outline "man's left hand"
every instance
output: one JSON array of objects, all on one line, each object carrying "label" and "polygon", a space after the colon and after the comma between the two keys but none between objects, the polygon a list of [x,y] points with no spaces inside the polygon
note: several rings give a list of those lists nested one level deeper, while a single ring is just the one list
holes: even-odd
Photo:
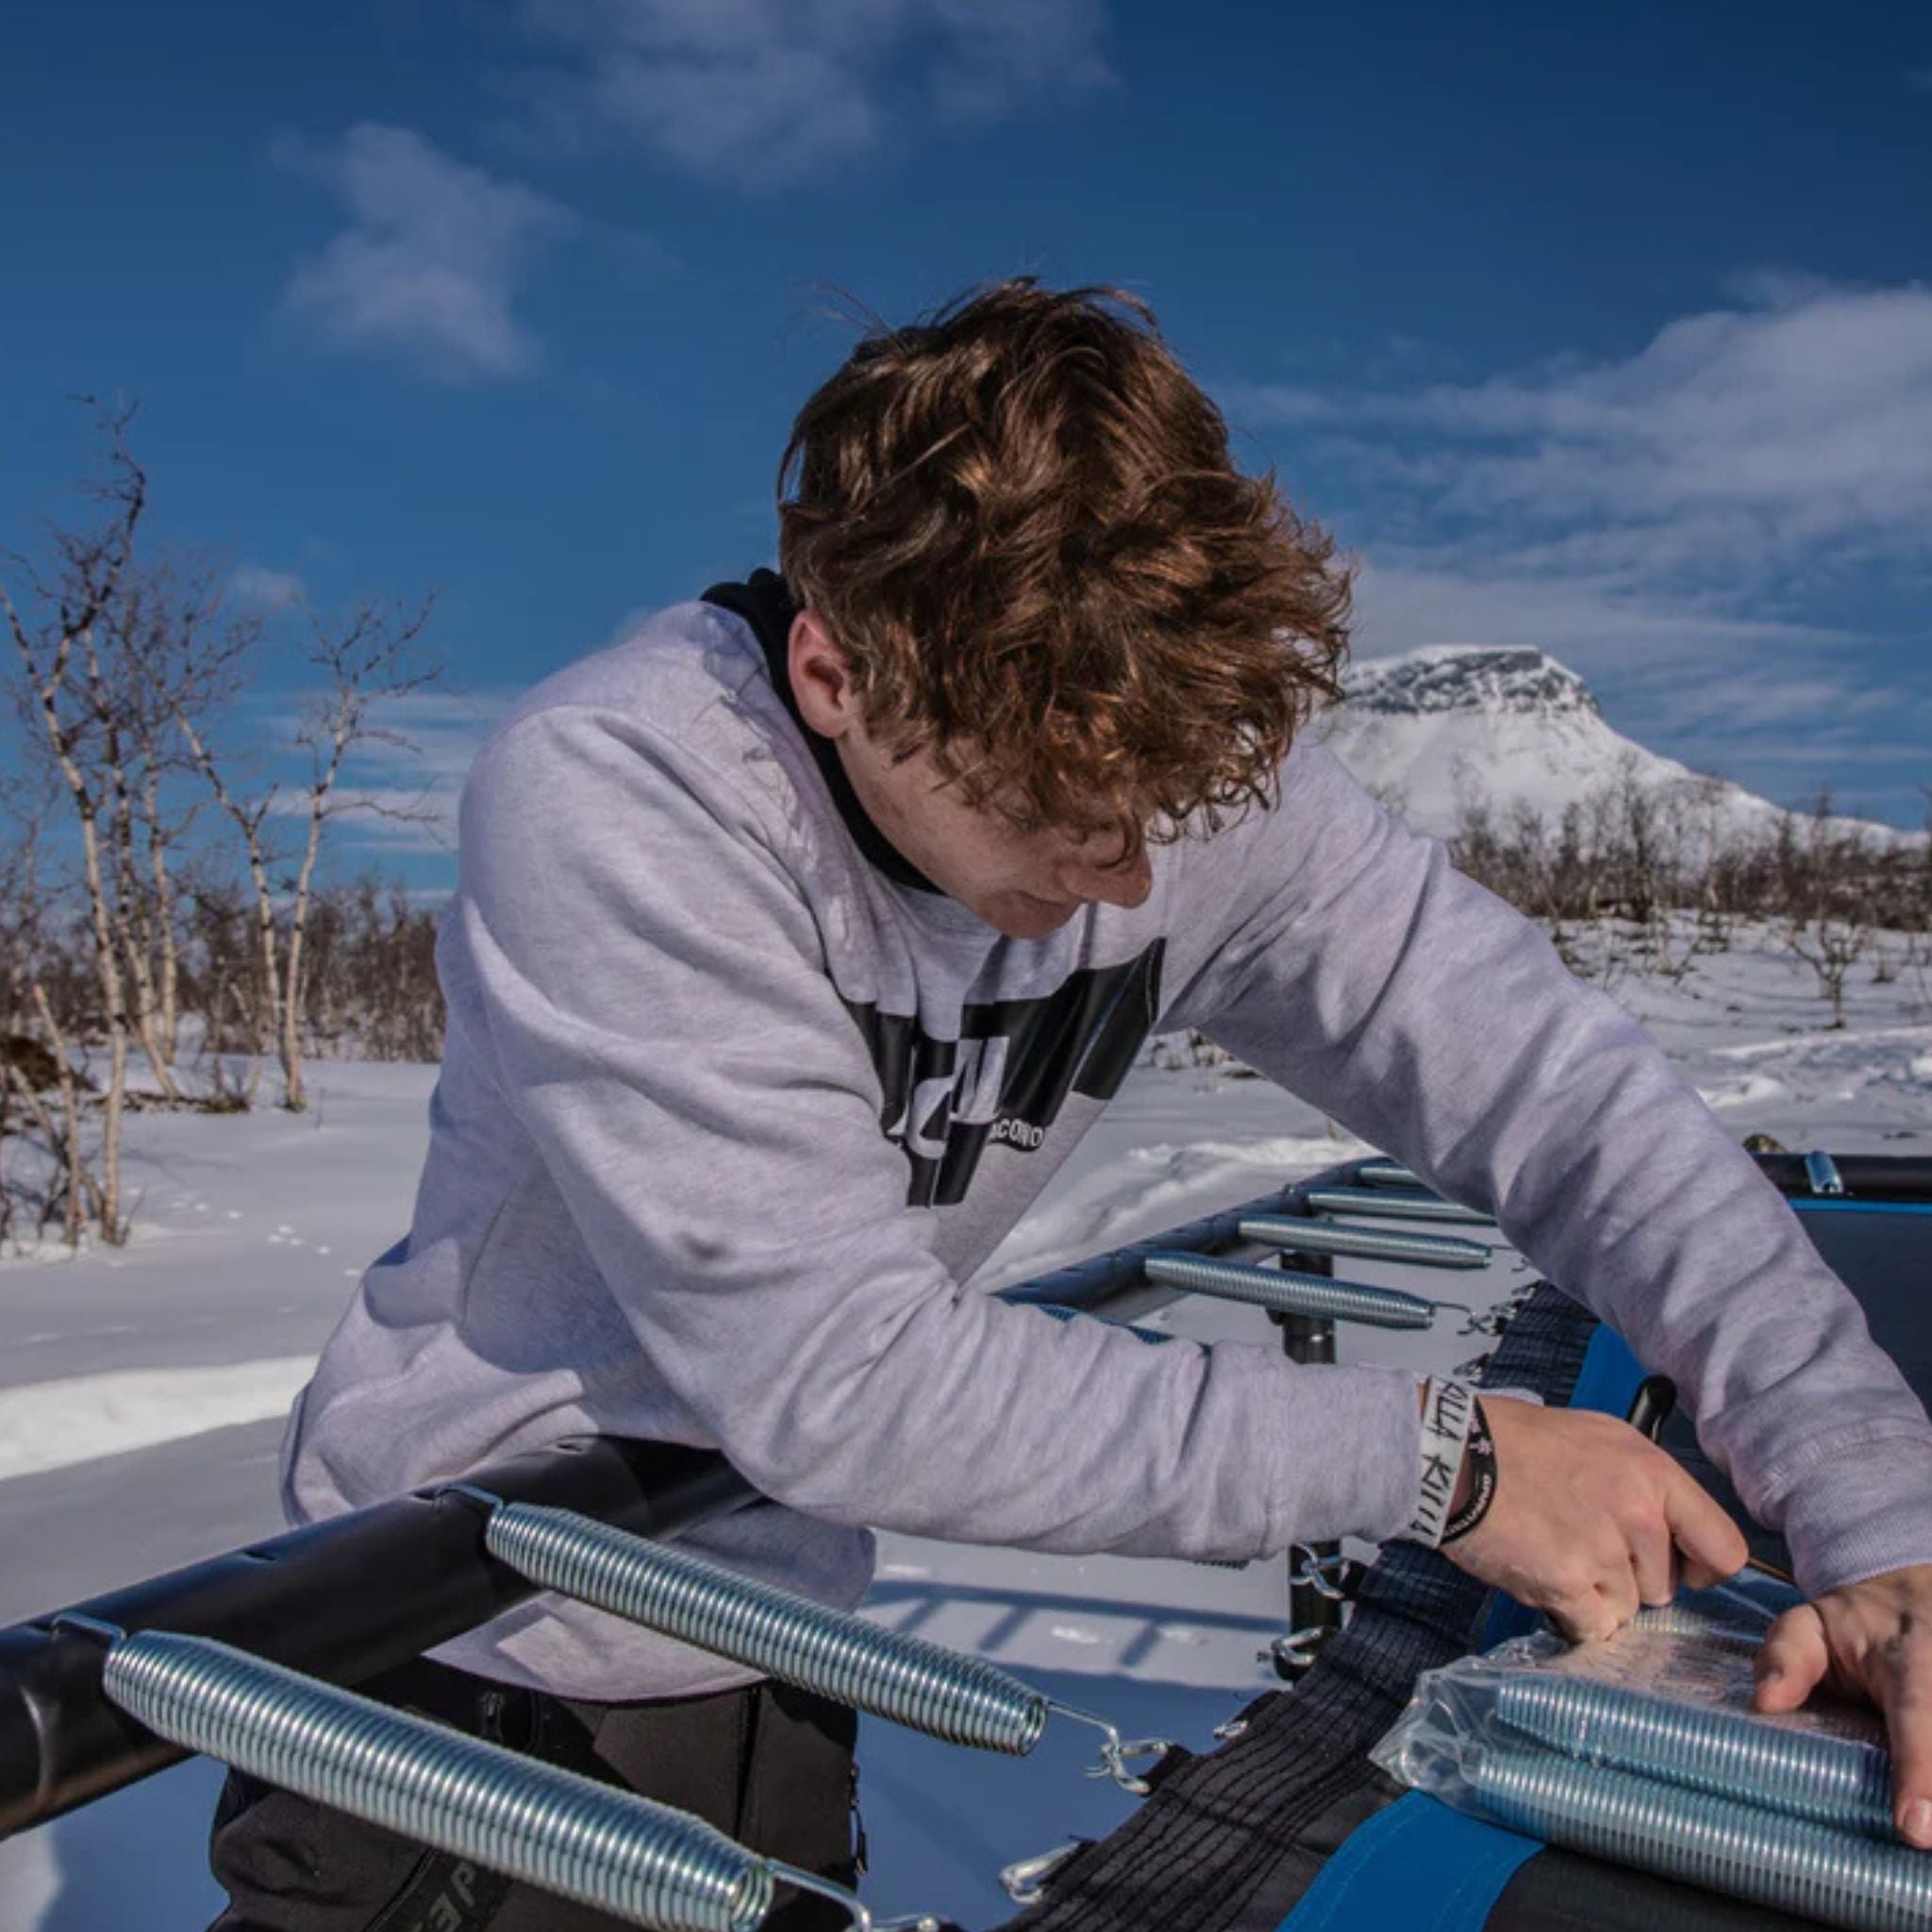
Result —
[{"label": "man's left hand", "polygon": [[1885,1714],[1893,1763],[1894,1822],[1902,1838],[1919,1847],[1932,1849],[1932,1564],[1890,1571],[1824,1593],[1780,1617],[1768,1633],[1757,1661],[1756,1708],[1767,1714],[1793,1710],[1823,1684],[1847,1696],[1870,1702]]}]

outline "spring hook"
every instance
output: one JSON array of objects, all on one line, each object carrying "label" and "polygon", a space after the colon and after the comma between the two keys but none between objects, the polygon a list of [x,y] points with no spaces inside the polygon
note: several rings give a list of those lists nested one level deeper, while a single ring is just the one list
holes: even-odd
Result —
[{"label": "spring hook", "polygon": [[[658,1932],[751,1932],[762,1923],[779,1881],[839,1901],[860,1932],[887,1932],[854,1895],[815,1875],[756,1855],[696,1818],[590,1777],[525,1757],[208,1639],[149,1630],[113,1641],[104,1664],[103,1687],[109,1699],[165,1739],[347,1813]],[[935,1921],[899,1922],[932,1929]]]},{"label": "spring hook", "polygon": [[1492,1338],[1500,1337],[1521,1307],[1525,1297],[1513,1294],[1479,1312],[1471,1311],[1466,1314],[1464,1323],[1457,1332],[1459,1338],[1477,1335]]},{"label": "spring hook", "polygon": [[507,1504],[467,1484],[451,1483],[433,1492],[462,1494],[490,1506],[484,1536],[489,1552],[534,1582],[793,1684],[955,1743],[1024,1756],[1038,1742],[1050,1714],[1064,1716],[1103,1732],[1100,1764],[1090,1775],[1108,1776],[1138,1795],[1149,1788],[1126,1767],[1126,1758],[1167,1749],[1164,1740],[1124,1742],[1116,1727],[1100,1717],[1054,1701],[999,1666],[896,1631],[565,1509],[522,1503]]},{"label": "spring hook", "polygon": [[1424,1329],[1433,1326],[1437,1303],[1401,1291],[1291,1271],[1188,1254],[1156,1253],[1145,1257],[1141,1267],[1148,1281],[1218,1298],[1261,1307],[1276,1313],[1327,1320],[1344,1320],[1385,1328]]},{"label": "spring hook", "polygon": [[1315,1625],[1291,1631],[1273,1639],[1267,1648],[1257,1653],[1257,1662],[1273,1665],[1280,1676],[1287,1677],[1300,1676],[1314,1667],[1320,1647],[1334,1634],[1334,1626]]},{"label": "spring hook", "polygon": [[1014,1902],[1024,1907],[1039,1904],[1044,1899],[1054,1875],[1076,1854],[1084,1848],[1084,1840],[1074,1840],[1045,1852],[1009,1864],[998,1871],[998,1878],[1002,1888]]},{"label": "spring hook", "polygon": [[1096,1726],[1106,1733],[1099,1762],[1083,1774],[1090,1779],[1108,1778],[1132,1794],[1145,1796],[1152,1787],[1127,1767],[1129,1758],[1164,1756],[1172,1747],[1169,1740],[1153,1738],[1124,1741],[1114,1726],[1090,1714],[1056,1703],[1048,1707],[1071,1719]]},{"label": "spring hook", "polygon": [[1320,1596],[1331,1602],[1350,1602],[1354,1596],[1348,1583],[1358,1577],[1362,1567],[1357,1559],[1345,1556],[1339,1549],[1324,1556],[1306,1544],[1294,1543],[1291,1551],[1301,1558],[1299,1567],[1291,1571],[1289,1579],[1291,1588],[1311,1589]]}]

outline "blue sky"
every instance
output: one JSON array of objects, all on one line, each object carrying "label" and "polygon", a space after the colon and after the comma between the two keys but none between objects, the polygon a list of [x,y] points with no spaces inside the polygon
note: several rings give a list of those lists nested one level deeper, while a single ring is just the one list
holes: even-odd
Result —
[{"label": "blue sky", "polygon": [[10,20],[0,167],[7,241],[0,318],[0,539],[26,546],[89,454],[74,391],[138,393],[158,535],[220,550],[246,596],[441,592],[432,635],[452,688],[413,721],[451,772],[501,695],[608,639],[627,616],[771,558],[773,473],[793,409],[849,345],[835,289],[898,321],[977,281],[1015,272],[1137,291],[1237,429],[1237,448],[1361,558],[1360,652],[1447,641],[1539,642],[1589,676],[1613,723],[1647,743],[1788,800],[1825,785],[1869,815],[1917,824],[1932,741],[1932,15],[1922,5],[1307,6],[1275,0],[1180,8],[1141,0],[373,0],[325,7],[72,0]]}]

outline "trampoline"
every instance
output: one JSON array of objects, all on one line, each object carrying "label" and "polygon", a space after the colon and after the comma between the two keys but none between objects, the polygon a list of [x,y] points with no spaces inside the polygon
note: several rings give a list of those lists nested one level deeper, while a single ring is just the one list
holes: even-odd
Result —
[{"label": "trampoline", "polygon": [[[1230,1712],[1212,1753],[1171,1747],[1151,1764],[1104,1724],[1103,1767],[1145,1796],[1119,1829],[1040,1870],[1004,1932],[1313,1932],[1398,1924],[1407,1932],[1702,1932],[1819,1924],[1474,1821],[1392,1781],[1368,1756],[1410,1699],[1418,1678],[1523,1627],[1523,1614],[1428,1550],[1391,1544],[1365,1570],[1330,1550],[1302,1551],[1291,1572],[1290,1635],[1276,1660],[1291,1683]],[[302,1708],[318,1751],[356,1712],[329,1700],[548,1587],[666,1601],[691,1582],[639,1554],[753,1493],[721,1458],[696,1451],[591,1438],[535,1453],[0,1630],[0,1837],[33,1827],[178,1759],[193,1747],[235,1760],[259,1743],[232,1711],[189,1710],[193,1675],[218,1668],[287,1711]],[[1008,1291],[1056,1312],[1129,1322],[1185,1292],[1216,1293],[1267,1307],[1296,1360],[1332,1360],[1334,1318],[1426,1326],[1442,1304],[1336,1279],[1359,1254],[1468,1270],[1479,1255],[1399,1168],[1361,1161]],[[1932,1162],[1772,1156],[1763,1164],[1922,1398],[1932,1395],[1932,1331],[1923,1301],[1932,1271]],[[1546,1401],[1627,1414],[1646,1376],[1628,1347],[1546,1282],[1522,1298],[1497,1341],[1482,1379],[1538,1391]],[[891,1649],[881,1632],[867,1661],[878,1707],[990,1749],[1025,1750],[1052,1709],[976,1661]],[[621,1864],[587,1878],[544,1834],[544,1792],[503,1752],[469,1768],[468,1799],[422,1811],[424,1833],[568,1877],[579,1895],[618,1907]],[[713,1893],[664,1890],[647,1839],[675,1827],[617,1807],[605,1833],[635,1856],[623,1908],[632,1923],[749,1929],[784,1874],[724,1841],[705,1846]],[[800,1671],[852,1670],[851,1634],[759,1603],[745,1590],[747,1618],[777,1615]],[[1737,1513],[1760,1557],[1782,1566],[1786,1556],[1702,1457],[1682,1417],[1670,1416],[1658,1439]],[[715,1578],[695,1614],[720,1632]],[[488,1837],[484,1798],[515,1823]],[[424,1740],[398,1735],[391,1754],[405,1762]],[[332,1792],[356,1791],[338,1760]]]}]

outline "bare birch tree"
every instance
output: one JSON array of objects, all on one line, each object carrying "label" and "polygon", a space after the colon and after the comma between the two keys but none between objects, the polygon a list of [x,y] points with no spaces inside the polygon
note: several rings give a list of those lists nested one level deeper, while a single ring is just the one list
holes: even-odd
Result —
[{"label": "bare birch tree", "polygon": [[280,983],[279,949],[271,871],[272,856],[265,828],[278,793],[274,784],[253,798],[242,795],[216,758],[207,721],[185,704],[177,709],[176,724],[187,745],[192,766],[207,783],[215,803],[236,829],[242,842],[252,895],[250,914],[258,985],[252,1010],[254,1021],[252,1051],[258,1060],[280,1038],[279,1016]]},{"label": "bare birch tree", "polygon": [[83,528],[51,528],[52,570],[44,576],[25,559],[8,553],[5,561],[28,589],[26,605],[0,581],[0,603],[20,661],[25,709],[42,740],[73,809],[108,1052],[97,1221],[102,1239],[117,1243],[125,1238],[120,1189],[120,1137],[125,1101],[130,1015],[126,995],[125,954],[114,895],[116,793],[123,775],[117,737],[104,724],[103,633],[131,566],[136,535],[147,502],[147,478],[126,444],[132,406],[99,409],[98,425],[108,449],[103,475],[85,491],[101,508],[96,523]]},{"label": "bare birch tree", "polygon": [[[180,901],[177,857],[205,805],[204,797],[180,798],[177,777],[194,770],[179,740],[178,715],[201,716],[229,696],[241,655],[220,630],[220,576],[213,565],[171,558],[128,572],[112,625],[120,732],[127,746],[127,778],[119,816],[122,891],[128,907],[128,938],[139,1008],[146,1009],[161,1060],[172,1069],[178,1050],[180,1017]],[[247,637],[250,628],[243,621],[234,626]]]},{"label": "bare birch tree", "polygon": [[[0,801],[15,830],[0,851],[0,960],[4,960],[5,1025],[0,1025],[0,1157],[9,1133],[17,1141],[25,1138],[15,1126],[16,1120],[38,1131],[45,1174],[38,1180],[0,1174],[0,1239],[10,1235],[16,1203],[39,1193],[38,1231],[42,1232],[58,1213],[67,1243],[77,1246],[90,1218],[101,1219],[100,1188],[89,1164],[82,1104],[85,1075],[75,1068],[61,1011],[70,995],[42,882],[40,851],[42,811],[17,781],[0,788]],[[50,1087],[59,1094],[58,1122],[43,1098]]]},{"label": "bare birch tree", "polygon": [[306,1105],[301,1036],[306,937],[325,827],[346,811],[370,811],[391,817],[424,817],[424,808],[408,797],[387,797],[367,791],[345,792],[340,782],[345,762],[358,748],[377,742],[410,752],[415,748],[403,734],[381,722],[383,709],[432,681],[438,674],[420,655],[419,641],[433,608],[433,596],[412,608],[359,604],[334,633],[312,619],[308,661],[327,680],[325,689],[305,708],[297,735],[310,760],[304,840],[294,879],[284,958],[279,1050],[287,1108],[298,1111]]},{"label": "bare birch tree", "polygon": [[[234,688],[238,671],[258,637],[258,627],[232,623],[191,657],[196,673],[176,681],[175,721],[192,763],[241,839],[253,897],[253,921],[261,994],[257,1011],[282,1073],[284,1107],[300,1112],[307,1105],[302,1033],[308,927],[327,826],[345,813],[362,811],[398,818],[425,815],[413,797],[344,786],[343,770],[358,751],[378,744],[408,752],[415,747],[385,720],[385,708],[434,680],[439,673],[420,654],[420,640],[433,608],[433,596],[413,607],[361,602],[333,629],[304,607],[308,640],[302,655],[321,684],[299,707],[294,742],[308,759],[307,782],[291,797],[274,780],[253,795],[242,792],[214,741],[207,713]],[[273,829],[288,817],[301,824],[300,841],[284,874]]]},{"label": "bare birch tree", "polygon": [[163,1044],[159,967],[170,912],[164,894],[156,894],[143,861],[166,836],[158,822],[142,827],[152,798],[154,813],[158,814],[158,774],[153,769],[154,744],[142,683],[118,647],[123,611],[139,583],[139,571],[132,567],[123,577],[121,594],[104,614],[85,648],[86,694],[99,748],[98,769],[105,799],[109,861],[107,871],[110,921],[129,994],[130,1025],[162,1097],[172,1104],[181,1097],[172,1071],[173,1050]]}]

